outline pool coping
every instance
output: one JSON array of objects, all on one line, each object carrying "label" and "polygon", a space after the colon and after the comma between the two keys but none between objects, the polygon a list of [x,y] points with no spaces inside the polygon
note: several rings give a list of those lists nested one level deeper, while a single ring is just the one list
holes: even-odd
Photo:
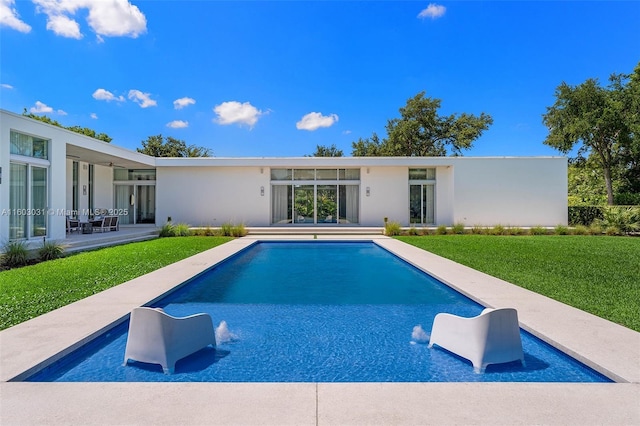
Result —
[{"label": "pool coping", "polygon": [[[112,424],[116,423],[201,424],[213,418],[203,416],[215,414],[216,424],[359,424],[384,423],[402,424],[429,423],[571,423],[640,424],[640,334],[634,331],[401,242],[384,236],[316,236],[320,240],[362,240],[373,241],[484,305],[492,307],[509,306],[517,308],[521,327],[620,383],[611,384],[469,383],[184,383],[27,383],[18,381],[56,360],[115,324],[124,321],[133,307],[154,302],[180,283],[261,240],[311,240],[314,235],[252,236],[240,238],[0,332],[0,421],[4,424]],[[135,401],[152,397],[153,404],[163,416]],[[118,411],[104,401],[111,401]]]}]

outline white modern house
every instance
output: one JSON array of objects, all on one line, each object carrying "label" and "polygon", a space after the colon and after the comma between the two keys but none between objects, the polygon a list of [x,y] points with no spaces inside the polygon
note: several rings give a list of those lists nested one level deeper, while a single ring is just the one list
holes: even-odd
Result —
[{"label": "white modern house", "polygon": [[66,238],[66,216],[88,219],[98,209],[105,209],[118,216],[121,225],[154,224],[161,226],[170,218],[174,223],[183,222],[195,226],[218,226],[229,222],[254,227],[302,227],[306,226],[349,227],[383,226],[385,217],[404,226],[432,226],[462,223],[468,226],[553,226],[567,224],[567,160],[563,157],[350,157],[254,158],[156,158],[100,141],[0,109],[0,242],[17,239],[36,240]]}]

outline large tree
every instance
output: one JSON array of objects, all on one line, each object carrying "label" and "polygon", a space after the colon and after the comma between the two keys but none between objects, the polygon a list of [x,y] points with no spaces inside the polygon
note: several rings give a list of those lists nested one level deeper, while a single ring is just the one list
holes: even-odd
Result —
[{"label": "large tree", "polygon": [[389,119],[386,126],[387,138],[382,140],[374,133],[371,138],[361,139],[352,143],[353,150],[352,155],[357,156],[433,156],[462,155],[462,151],[471,148],[474,141],[494,122],[490,115],[483,113],[478,116],[466,113],[443,116],[437,114],[442,102],[438,99],[426,97],[424,91],[407,100],[406,106],[399,108],[400,118]]},{"label": "large tree", "polygon": [[210,149],[203,147],[199,147],[192,145],[187,146],[184,141],[169,136],[165,139],[161,134],[153,136],[149,136],[145,141],[142,141],[142,148],[137,148],[137,151],[155,157],[208,157],[213,155]]},{"label": "large tree", "polygon": [[[577,147],[577,157],[589,157],[599,166],[604,178],[608,204],[614,204],[613,177],[617,167],[623,167],[625,151],[633,158],[633,147],[637,142],[638,135],[633,133],[634,124],[638,119],[637,102],[634,108],[634,96],[630,85],[631,75],[611,74],[608,87],[601,87],[597,79],[589,79],[577,86],[571,86],[564,82],[557,87],[555,93],[556,100],[543,116],[543,123],[549,128],[549,133],[544,143],[567,155]],[[636,79],[640,68],[636,67]]]},{"label": "large tree", "polygon": [[28,112],[24,107],[22,115],[26,117],[41,121],[42,122],[59,127],[81,134],[103,141],[109,143],[113,140],[106,133],[98,133],[94,130],[89,128],[77,126],[72,126],[66,127],[61,124],[57,121],[52,119],[45,115],[37,115],[33,113]]},{"label": "large tree", "polygon": [[335,146],[335,144],[330,145],[332,146],[317,145],[314,153],[309,156],[313,157],[343,157],[343,151]]}]

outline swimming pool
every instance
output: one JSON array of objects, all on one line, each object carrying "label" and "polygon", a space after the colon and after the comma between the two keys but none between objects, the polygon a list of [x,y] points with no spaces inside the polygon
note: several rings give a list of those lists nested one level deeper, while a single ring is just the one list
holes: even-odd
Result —
[{"label": "swimming pool", "polygon": [[179,316],[208,311],[216,324],[225,320],[231,334],[228,340],[219,342],[217,349],[206,349],[178,362],[175,375],[164,375],[159,366],[136,363],[123,368],[122,362],[126,340],[126,323],[32,377],[28,381],[207,381],[230,382],[415,382],[466,381],[603,382],[607,379],[528,334],[522,331],[526,367],[522,367],[519,362],[489,366],[485,374],[475,374],[469,362],[444,351],[410,341],[413,326],[420,325],[428,332],[436,312],[448,312],[465,316],[478,315],[482,307],[371,242],[334,242],[259,243],[195,278],[154,306],[162,306],[170,314]]}]

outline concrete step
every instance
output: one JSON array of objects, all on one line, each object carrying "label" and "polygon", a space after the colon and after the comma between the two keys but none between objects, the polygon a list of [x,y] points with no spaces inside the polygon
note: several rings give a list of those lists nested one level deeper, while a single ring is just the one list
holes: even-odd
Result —
[{"label": "concrete step", "polygon": [[300,227],[250,227],[246,228],[249,235],[383,235],[384,227],[306,227],[302,226]]}]

